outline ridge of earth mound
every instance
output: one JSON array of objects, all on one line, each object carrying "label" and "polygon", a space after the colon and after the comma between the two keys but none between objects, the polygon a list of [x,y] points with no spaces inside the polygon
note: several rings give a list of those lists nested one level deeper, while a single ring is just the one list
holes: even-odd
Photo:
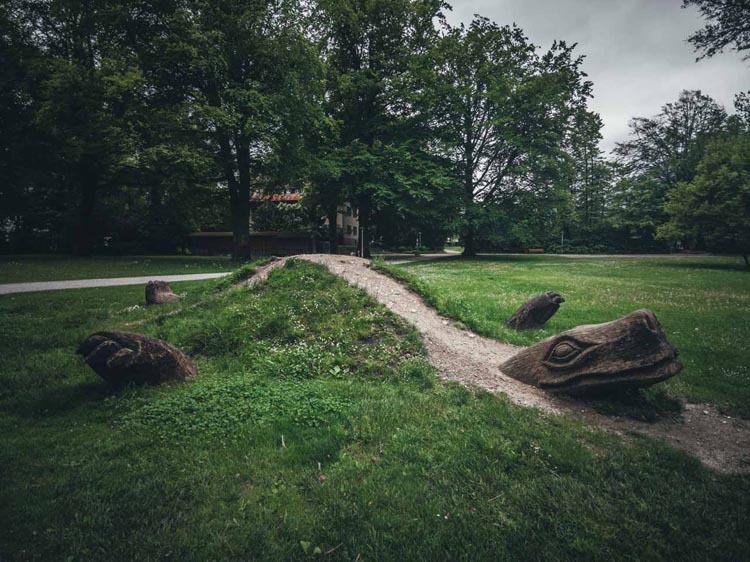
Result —
[{"label": "ridge of earth mound", "polygon": [[431,363],[436,367],[441,378],[505,395],[516,405],[536,408],[552,415],[567,414],[584,421],[591,429],[601,429],[623,435],[630,433],[639,434],[662,440],[697,457],[707,467],[726,473],[750,472],[750,421],[724,416],[713,405],[685,403],[682,415],[671,418],[661,418],[654,422],[645,422],[618,416],[608,416],[597,412],[583,399],[549,394],[538,388],[524,384],[502,373],[500,365],[523,348],[480,336],[454,325],[452,321],[441,316],[417,294],[398,281],[371,268],[369,260],[350,256],[319,254],[305,254],[277,259],[261,267],[244,285],[251,286],[267,278],[272,270],[282,265],[289,259],[298,259],[320,264],[355,287],[362,289],[375,299],[416,327],[422,336]]}]

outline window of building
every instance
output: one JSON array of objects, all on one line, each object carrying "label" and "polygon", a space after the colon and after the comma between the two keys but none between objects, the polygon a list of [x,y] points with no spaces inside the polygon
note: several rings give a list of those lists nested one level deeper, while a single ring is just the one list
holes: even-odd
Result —
[{"label": "window of building", "polygon": [[351,225],[347,225],[347,234],[352,234],[352,227]]}]

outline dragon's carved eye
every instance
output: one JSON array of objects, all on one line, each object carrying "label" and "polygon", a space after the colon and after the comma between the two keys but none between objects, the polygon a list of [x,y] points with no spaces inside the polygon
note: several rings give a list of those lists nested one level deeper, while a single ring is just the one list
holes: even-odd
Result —
[{"label": "dragon's carved eye", "polygon": [[580,352],[580,348],[569,342],[566,342],[559,344],[553,349],[550,359],[568,360],[569,359],[576,354]]},{"label": "dragon's carved eye", "polygon": [[569,337],[558,342],[549,352],[544,362],[548,367],[555,369],[564,368],[570,368],[586,359],[582,358],[588,354],[584,353],[591,347],[591,344],[583,343]]}]

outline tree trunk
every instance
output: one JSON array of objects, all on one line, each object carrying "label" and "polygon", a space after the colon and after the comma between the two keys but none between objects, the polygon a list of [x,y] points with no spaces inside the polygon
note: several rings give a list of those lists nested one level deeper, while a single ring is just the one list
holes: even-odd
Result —
[{"label": "tree trunk", "polygon": [[236,260],[246,260],[251,258],[249,228],[249,215],[241,211],[241,204],[235,206],[232,215],[232,258]]},{"label": "tree trunk", "polygon": [[338,214],[337,209],[337,205],[327,207],[328,230],[330,243],[329,248],[329,254],[338,254],[338,240],[337,217]]},{"label": "tree trunk", "polygon": [[749,258],[747,254],[743,254],[742,256],[744,260],[745,264],[748,269],[750,269],[750,262]]},{"label": "tree trunk", "polygon": [[358,237],[361,238],[361,245],[358,243],[358,253],[361,257],[369,259],[371,258],[370,249],[370,244],[369,240],[370,236],[370,200],[368,196],[363,196],[359,198],[358,206],[359,220],[359,228]]},{"label": "tree trunk", "polygon": [[242,228],[242,219],[239,211],[240,203],[240,189],[235,170],[235,159],[232,152],[229,134],[224,130],[219,130],[217,135],[220,151],[220,157],[224,176],[227,182],[230,196],[230,213],[233,236],[232,247],[232,256],[236,259],[242,259],[244,252],[240,243],[238,244],[238,233],[249,232],[249,224]]},{"label": "tree trunk", "polygon": [[464,229],[462,236],[463,239],[464,249],[461,256],[465,257],[475,257],[477,253],[476,249],[475,236],[474,230],[472,225],[467,225]]},{"label": "tree trunk", "polygon": [[246,142],[238,135],[235,145],[236,145],[239,180],[237,187],[237,196],[234,202],[233,223],[233,259],[247,259],[251,258],[250,239],[250,204],[251,182],[249,149]]},{"label": "tree trunk", "polygon": [[465,206],[465,224],[462,234],[464,249],[462,255],[464,257],[472,257],[476,256],[474,213],[474,181],[473,150],[474,146],[471,140],[471,117],[467,114],[465,117],[466,138],[464,144],[464,156],[465,162],[463,174],[463,191]]},{"label": "tree trunk", "polygon": [[164,239],[163,217],[161,195],[161,187],[157,182],[149,188],[149,202],[147,232],[147,250],[154,252],[160,252],[164,251],[163,243]]},{"label": "tree trunk", "polygon": [[477,253],[476,240],[476,220],[473,201],[468,201],[465,207],[464,226],[463,226],[461,235],[464,247],[462,254],[463,257],[475,257]]},{"label": "tree trunk", "polygon": [[93,251],[93,226],[92,222],[96,200],[97,186],[98,180],[96,174],[89,172],[85,172],[81,177],[81,187],[78,214],[78,220],[74,253],[80,256],[90,256]]}]

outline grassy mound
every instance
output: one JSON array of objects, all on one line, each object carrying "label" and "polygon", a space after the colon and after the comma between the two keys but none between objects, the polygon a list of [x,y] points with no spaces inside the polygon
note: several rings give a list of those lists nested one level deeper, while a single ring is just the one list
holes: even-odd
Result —
[{"label": "grassy mound", "polygon": [[[0,297],[0,507],[0,558],[10,560],[369,560],[744,559],[750,550],[750,477],[714,475],[685,454],[645,439],[627,440],[588,431],[572,422],[514,406],[500,397],[437,381],[416,332],[371,299],[311,263],[290,261],[257,287],[215,293],[216,282],[176,285],[187,297],[182,303],[159,309],[132,306],[143,298],[141,286]],[[193,355],[200,375],[187,384],[113,391],[73,355],[76,344],[90,332],[105,328],[131,329],[162,337]]]}]

